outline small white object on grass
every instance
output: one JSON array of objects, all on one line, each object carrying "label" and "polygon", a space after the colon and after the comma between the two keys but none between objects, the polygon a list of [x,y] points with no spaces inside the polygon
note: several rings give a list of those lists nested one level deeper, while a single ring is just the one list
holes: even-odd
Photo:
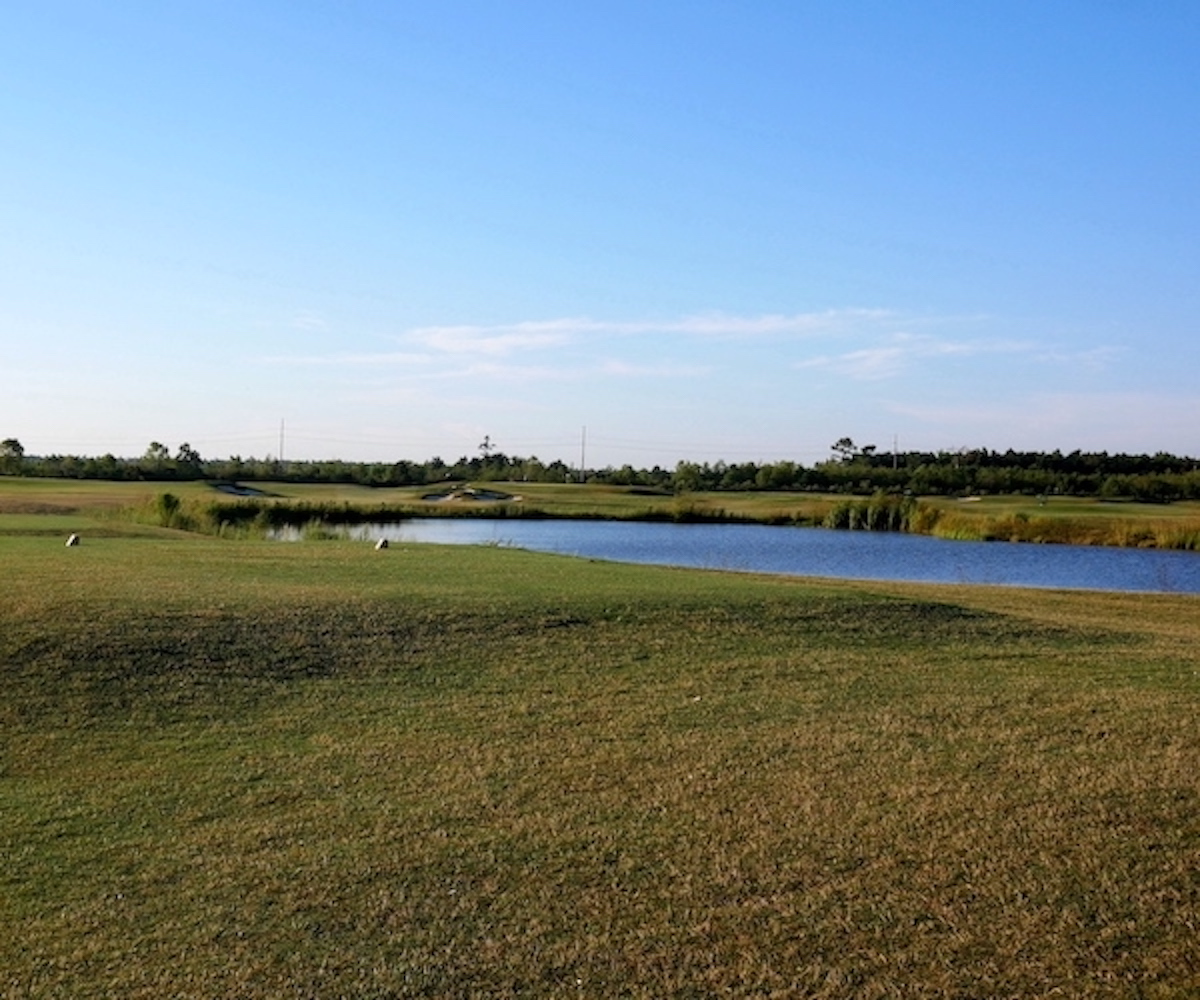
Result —
[{"label": "small white object on grass", "polygon": [[80,537],[76,534],[71,534],[68,538],[65,543],[67,547],[74,547],[80,545]]},{"label": "small white object on grass", "polygon": [[384,538],[380,538],[375,545],[375,549],[378,550],[387,549],[389,545],[388,539]]}]

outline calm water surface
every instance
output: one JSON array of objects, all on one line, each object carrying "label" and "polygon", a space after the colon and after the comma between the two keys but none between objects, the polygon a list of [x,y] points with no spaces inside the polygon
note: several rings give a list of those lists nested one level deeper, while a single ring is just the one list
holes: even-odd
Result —
[{"label": "calm water surface", "polygon": [[351,533],[360,539],[453,544],[496,544],[540,551],[626,562],[840,578],[1134,591],[1200,593],[1200,553],[1054,545],[950,541],[918,535],[839,531],[811,528],[716,524],[686,525],[657,523],[550,520],[430,519],[360,526]]}]

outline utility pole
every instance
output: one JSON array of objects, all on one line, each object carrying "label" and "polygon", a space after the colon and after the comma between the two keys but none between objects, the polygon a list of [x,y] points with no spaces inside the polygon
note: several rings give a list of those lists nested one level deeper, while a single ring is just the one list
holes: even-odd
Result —
[{"label": "utility pole", "polygon": [[279,433],[279,438],[278,459],[281,465],[284,461],[285,426],[284,418],[281,417]]},{"label": "utility pole", "polygon": [[586,481],[586,441],[587,429],[585,424],[582,428],[581,437],[580,479],[581,484]]}]

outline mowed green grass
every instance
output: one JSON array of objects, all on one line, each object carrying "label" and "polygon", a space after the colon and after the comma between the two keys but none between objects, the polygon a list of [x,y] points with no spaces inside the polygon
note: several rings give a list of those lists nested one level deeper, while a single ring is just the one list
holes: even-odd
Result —
[{"label": "mowed green grass", "polygon": [[[835,498],[808,493],[750,492],[691,493],[678,497],[672,493],[618,486],[541,483],[483,483],[474,485],[518,498],[510,504],[460,501],[443,502],[424,499],[463,484],[376,487],[351,484],[277,483],[249,480],[246,484],[264,492],[269,501],[319,505],[344,504],[361,508],[428,508],[434,514],[465,508],[482,510],[510,505],[557,516],[606,517],[672,516],[682,513],[723,513],[760,519],[801,516],[820,518],[835,503]],[[236,500],[206,483],[109,483],[99,480],[48,479],[0,477],[0,534],[14,516],[45,515],[105,517],[111,522],[120,511],[149,507],[161,492],[175,493],[185,504]]]},{"label": "mowed green grass", "polygon": [[118,482],[91,480],[0,476],[0,513],[40,513],[49,514],[82,510],[96,511],[118,508],[147,501],[160,492],[168,490],[185,495],[218,495],[205,483],[178,483]]},{"label": "mowed green grass", "polygon": [[711,515],[719,514],[763,520],[802,517],[819,520],[838,500],[831,495],[791,492],[743,491],[700,492],[677,495],[669,492],[625,486],[503,482],[476,483],[478,487],[507,494],[514,499],[491,503],[476,501],[424,501],[449,488],[435,484],[416,487],[375,488],[345,484],[249,483],[280,500],[318,504],[348,504],[362,507],[428,505],[432,512],[469,508],[483,510],[491,506],[533,510],[560,517],[609,517],[613,518],[666,517],[690,514]]},{"label": "mowed green grass", "polygon": [[36,534],[0,537],[0,992],[5,997],[660,997],[755,996],[874,997],[1196,997],[1200,987],[1200,601],[1187,597],[823,582],[617,565],[492,548],[236,542],[182,535],[87,539],[75,550]]},{"label": "mowed green grass", "polygon": [[138,523],[138,515],[150,509],[156,496],[167,490],[198,501],[220,496],[209,485],[202,483],[165,484],[161,483],[135,483],[28,478],[0,476],[0,536],[17,535],[58,536],[61,540],[74,533],[86,534],[90,537],[141,536],[160,534],[152,524]]},{"label": "mowed green grass", "polygon": [[1043,498],[1019,495],[997,495],[973,498],[967,500],[945,497],[925,497],[925,502],[949,512],[953,511],[982,516],[997,517],[1021,514],[1032,517],[1067,518],[1130,518],[1169,519],[1200,519],[1200,502],[1184,501],[1169,504],[1126,501],[1111,501],[1085,497],[1051,496]]},{"label": "mowed green grass", "polygon": [[1146,546],[1200,551],[1200,503],[1186,502],[1163,504],[1116,502],[1074,497],[1053,497],[1040,500],[1032,497],[994,496],[964,501],[950,498],[926,498],[922,503],[942,514],[930,531],[942,537],[1136,547]]}]

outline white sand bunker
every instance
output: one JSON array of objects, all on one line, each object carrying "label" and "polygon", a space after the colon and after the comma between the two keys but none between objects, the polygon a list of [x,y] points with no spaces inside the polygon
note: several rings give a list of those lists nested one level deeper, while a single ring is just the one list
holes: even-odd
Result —
[{"label": "white sand bunker", "polygon": [[256,488],[237,483],[227,483],[214,483],[213,488],[220,492],[234,496],[243,497],[267,497],[271,494]]},{"label": "white sand bunker", "polygon": [[468,488],[470,487],[438,493],[425,494],[421,499],[431,502],[499,502],[510,501],[519,502],[522,497],[495,490]]}]

